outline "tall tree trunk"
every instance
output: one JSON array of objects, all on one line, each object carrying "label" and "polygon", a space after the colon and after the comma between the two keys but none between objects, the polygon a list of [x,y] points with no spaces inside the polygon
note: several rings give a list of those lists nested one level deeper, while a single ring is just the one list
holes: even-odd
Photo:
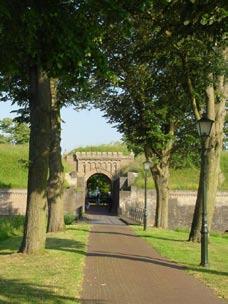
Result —
[{"label": "tall tree trunk", "polygon": [[63,193],[63,189],[64,175],[62,162],[60,140],[61,142],[61,124],[60,109],[60,105],[57,98],[57,79],[50,79],[51,95],[51,133],[50,146],[49,169],[48,192],[48,223],[47,232],[55,232],[60,231],[64,229],[64,216]]},{"label": "tall tree trunk", "polygon": [[[170,122],[168,130],[168,133],[170,137],[161,153],[160,153],[158,162],[153,165],[151,169],[152,176],[154,180],[156,192],[156,201],[155,222],[155,227],[168,228],[168,211],[169,189],[169,171],[171,152],[174,144],[173,137],[176,127],[174,123]],[[145,147],[145,155],[147,159],[152,156],[148,147]]]},{"label": "tall tree trunk", "polygon": [[30,254],[39,252],[45,248],[46,234],[47,210],[47,188],[48,166],[49,150],[50,128],[50,89],[48,77],[45,73],[39,70],[37,66],[33,66],[31,69],[30,80],[30,88],[31,92],[30,105],[30,119],[31,127],[29,151],[28,189],[26,215],[24,233],[22,243],[20,248],[20,252]]},{"label": "tall tree trunk", "polygon": [[[216,197],[219,180],[221,172],[220,167],[220,157],[223,145],[223,132],[225,117],[225,102],[227,94],[227,84],[224,77],[220,76],[217,80],[216,84],[216,88],[211,83],[206,90],[207,100],[207,114],[209,118],[214,120],[214,125],[212,129],[211,135],[207,143],[207,149],[206,162],[206,177],[205,175],[206,183],[206,192],[205,196],[208,215],[208,228],[210,232],[215,208]],[[194,241],[199,240],[201,218],[202,216],[202,191],[198,191],[197,197],[191,229],[189,236],[189,240]],[[202,172],[200,173],[199,190],[202,186]],[[216,100],[219,96],[219,102]],[[202,165],[200,170],[202,171]],[[202,157],[201,162],[202,164]]]},{"label": "tall tree trunk", "polygon": [[151,171],[152,171],[152,175],[155,183],[156,195],[156,206],[155,223],[155,227],[169,228],[168,227],[168,211],[169,189],[169,162],[167,158],[167,156],[165,160],[164,160],[159,164],[153,167]]},{"label": "tall tree trunk", "polygon": [[[206,187],[205,192],[206,202],[208,217],[208,228],[210,232],[215,208],[216,197],[219,180],[220,174],[221,173],[220,166],[220,156],[223,144],[223,138],[222,134],[223,130],[221,127],[222,121],[224,124],[224,115],[218,119],[220,121],[215,121],[214,129],[216,130],[210,138],[208,144],[208,152],[206,156],[201,157],[201,164],[203,163],[202,157],[206,157],[206,163],[205,161],[206,169],[206,177],[205,175],[206,183]],[[198,189],[197,198],[195,207],[193,217],[191,228],[189,236],[189,241],[200,241],[200,231],[202,220],[202,215],[203,183],[203,169],[201,165],[199,186]],[[218,123],[220,126],[218,129]]]},{"label": "tall tree trunk", "polygon": [[[215,208],[217,189],[218,189],[220,174],[221,174],[220,163],[220,158],[223,145],[223,127],[220,133],[219,131],[220,134],[216,134],[215,138],[211,138],[210,143],[208,144],[213,144],[213,148],[209,150],[207,157],[206,164],[207,162],[207,177],[206,175],[207,191],[206,195],[207,199],[206,202],[207,206],[208,218],[208,227],[209,231],[211,230],[212,222]],[[220,117],[220,123],[222,119],[223,121],[223,126],[224,124],[224,117]],[[217,126],[217,122],[215,122],[215,129]]]},{"label": "tall tree trunk", "polygon": [[160,185],[158,176],[158,172],[155,167],[151,169],[153,179],[155,184],[156,196],[156,201],[155,218],[155,227],[160,227],[161,225],[161,204],[162,206],[160,195]]},{"label": "tall tree trunk", "polygon": [[193,215],[193,217],[188,241],[194,241],[192,242],[199,241],[200,241],[200,232],[202,220],[202,209],[203,189],[203,158],[204,156],[202,152],[201,153],[201,164],[199,182],[197,194],[197,197]]}]

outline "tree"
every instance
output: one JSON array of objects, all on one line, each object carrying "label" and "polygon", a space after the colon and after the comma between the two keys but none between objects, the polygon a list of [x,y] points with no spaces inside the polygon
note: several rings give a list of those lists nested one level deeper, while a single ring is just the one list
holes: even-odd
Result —
[{"label": "tree", "polygon": [[[108,71],[104,62],[104,58],[99,54],[100,50],[98,51],[94,57],[90,55],[80,65],[80,69],[75,74],[74,72],[68,73],[63,76],[61,75],[58,79],[51,79],[51,91],[52,95],[51,110],[51,122],[52,128],[50,150],[49,170],[48,191],[48,204],[49,208],[48,217],[48,232],[60,231],[64,228],[63,215],[63,203],[62,199],[63,189],[63,167],[61,159],[61,149],[60,145],[61,133],[61,127],[60,108],[69,104],[73,104],[77,110],[84,108],[89,106],[88,98],[91,93],[88,84],[90,79],[90,75],[93,73],[94,69],[101,74],[108,76]],[[98,18],[103,27],[103,31],[106,30],[106,26],[113,22],[117,22],[116,17],[120,16],[124,17],[127,13],[126,9],[121,9],[121,6],[118,4],[110,15],[114,14],[114,21],[112,16],[106,19],[108,16],[101,14],[103,16]],[[102,32],[99,32],[100,38],[96,40],[100,46]],[[126,8],[132,10],[131,5]],[[102,10],[104,10],[105,5],[102,5]],[[107,7],[107,12],[110,10]]]},{"label": "tree", "polygon": [[14,119],[9,118],[5,118],[1,120],[0,121],[0,129],[3,134],[2,135],[5,140],[5,142],[7,142],[15,144],[21,144],[28,143],[29,139],[29,135],[30,131],[29,127],[26,123],[22,123],[12,120]]},{"label": "tree", "polygon": [[110,192],[111,184],[110,180],[104,175],[100,174],[96,174],[92,176],[91,176],[88,181],[88,190],[93,192],[97,190],[97,187],[100,190],[102,194],[104,194]]},{"label": "tree", "polygon": [[[35,1],[31,3],[12,1],[10,2],[6,1],[2,4],[0,28],[1,27],[0,39],[1,49],[1,63],[0,70],[3,75],[18,76],[19,79],[25,78],[29,91],[30,101],[29,107],[31,130],[30,141],[29,164],[28,193],[25,228],[23,240],[20,251],[26,253],[31,253],[39,251],[44,248],[46,236],[47,186],[49,155],[50,123],[49,115],[50,111],[51,100],[49,79],[51,76],[55,77],[67,71],[78,68],[89,53],[93,53],[92,49],[95,44],[91,42],[99,35],[96,28],[92,26],[94,19],[88,24],[88,17],[89,11],[86,13],[84,4],[78,7],[71,2],[58,1],[53,4],[53,1],[37,2]],[[24,78],[25,67],[27,67],[27,72]]]},{"label": "tree", "polygon": [[[150,69],[141,71],[142,67],[134,64],[134,68],[128,72],[126,83],[122,81],[121,86],[122,94],[117,93],[114,97],[113,91],[103,102],[102,109],[106,111],[108,117],[111,123],[115,123],[118,130],[123,133],[127,141],[135,151],[143,151],[147,159],[151,159],[153,165],[151,170],[155,185],[157,197],[156,202],[156,212],[155,225],[158,227],[168,228],[168,223],[169,169],[171,160],[174,152],[178,153],[178,146],[182,141],[180,138],[184,135],[180,131],[180,126],[186,132],[179,118],[182,110],[182,117],[186,110],[183,98],[178,90],[172,105],[170,101],[170,91],[166,91],[165,94],[161,94],[165,88],[160,87],[160,91],[156,91],[156,96],[153,90],[156,86],[151,76],[152,74]],[[191,126],[191,122],[187,125],[184,120],[185,127]],[[183,155],[186,153],[187,145],[185,141],[185,149]],[[175,86],[171,91],[175,92]],[[129,82],[129,77],[131,80],[131,85]]]},{"label": "tree", "polygon": [[[109,63],[114,76],[110,81],[98,79],[97,82],[92,83],[92,89],[94,92],[101,90],[100,104],[100,108],[106,112],[106,116],[110,122],[115,123],[116,127],[124,136],[127,142],[135,152],[144,152],[146,157],[152,159],[153,165],[151,170],[155,183],[157,195],[156,222],[156,226],[160,227],[167,228],[168,224],[168,190],[169,167],[172,155],[178,146],[184,146],[181,138],[191,123],[189,119],[190,106],[185,101],[186,95],[183,89],[178,82],[179,77],[180,61],[170,60],[172,54],[166,58],[167,53],[153,54],[153,57],[139,51],[140,47],[146,47],[143,43],[152,34],[149,30],[149,21],[141,23],[140,17],[137,17],[131,32],[131,36],[121,37],[114,32],[109,35],[106,47],[106,51],[109,57]],[[184,116],[188,123],[183,124]]]},{"label": "tree", "polygon": [[201,153],[201,169],[199,185],[195,209],[189,239],[193,241],[198,240],[200,231],[202,210],[202,174],[204,158],[206,157],[206,192],[208,211],[208,217],[209,231],[211,226],[214,211],[216,194],[221,172],[220,167],[220,158],[223,142],[223,134],[225,111],[225,101],[227,97],[227,80],[225,74],[225,63],[227,59],[227,48],[225,44],[224,35],[226,18],[225,17],[225,1],[220,1],[216,2],[210,1],[200,6],[200,13],[198,4],[188,5],[188,14],[184,16],[183,10],[181,14],[186,20],[181,20],[186,27],[183,31],[183,34],[178,36],[174,32],[172,40],[173,47],[177,49],[177,53],[182,61],[183,77],[183,85],[189,97],[196,120],[200,118],[204,111],[207,117],[215,121],[212,133],[207,143],[207,155]]},{"label": "tree", "polygon": [[[204,100],[204,104],[200,103],[198,97],[194,94],[197,90],[197,84],[194,82],[198,80],[194,74],[194,81],[189,70],[190,63],[187,55],[183,60],[183,67],[186,73],[186,85],[193,108],[196,119],[200,118],[203,112],[205,112],[208,118],[214,120],[214,125],[210,136],[206,144],[207,153],[206,155],[202,153],[201,158],[201,172],[196,204],[189,239],[190,240],[194,241],[199,239],[201,221],[202,195],[203,176],[202,174],[204,158],[206,157],[206,174],[205,178],[207,187],[206,188],[206,203],[208,207],[208,217],[209,231],[211,226],[214,212],[216,195],[221,173],[220,164],[220,157],[223,146],[223,133],[225,118],[225,101],[228,93],[227,89],[227,85],[223,69],[220,62],[216,62],[213,66],[209,68],[205,77],[205,82],[203,90],[201,94],[205,96],[202,100]],[[222,61],[221,50],[216,50],[214,55]],[[227,57],[227,49],[224,55],[225,60]]]},{"label": "tree", "polygon": [[124,18],[128,15],[129,10],[132,6],[130,1],[123,3],[116,1],[108,1],[104,3],[80,1],[76,3],[72,1],[60,1],[34,1],[30,2],[6,1],[1,2],[0,29],[0,43],[1,51],[0,69],[1,75],[15,77],[20,80],[25,79],[29,94],[29,113],[31,128],[30,141],[28,195],[24,237],[21,248],[21,252],[28,253],[36,252],[44,248],[47,197],[46,193],[48,168],[50,128],[50,121],[48,117],[51,105],[50,78],[56,78],[73,73],[80,75],[84,65],[89,60],[93,60],[105,71],[105,61],[100,47],[102,40],[102,34],[106,26],[105,21],[112,22],[118,22],[117,17]]},{"label": "tree", "polygon": [[48,219],[47,232],[53,232],[60,231],[64,229],[64,207],[62,197],[63,197],[63,193],[64,175],[62,161],[60,141],[61,141],[61,127],[60,106],[59,101],[57,98],[57,79],[50,79],[51,95],[51,131],[50,144],[49,167],[48,194]]},{"label": "tree", "polygon": [[[143,50],[147,52],[150,50],[153,55],[162,51],[172,60],[180,60],[182,67],[180,71],[179,83],[185,91],[192,106],[196,121],[200,118],[203,112],[206,112],[207,116],[215,121],[214,127],[210,139],[207,144],[208,150],[206,165],[207,202],[209,219],[209,227],[211,226],[220,171],[220,155],[223,139],[224,112],[225,101],[227,94],[227,83],[225,69],[225,62],[227,59],[227,48],[225,42],[225,37],[227,18],[225,1],[161,1],[147,2],[144,14],[144,20],[153,19],[150,38]],[[195,210],[189,239],[194,240],[198,239],[201,220],[202,192],[202,165]],[[171,51],[173,56],[169,57]],[[206,156],[201,155],[202,158]]]}]

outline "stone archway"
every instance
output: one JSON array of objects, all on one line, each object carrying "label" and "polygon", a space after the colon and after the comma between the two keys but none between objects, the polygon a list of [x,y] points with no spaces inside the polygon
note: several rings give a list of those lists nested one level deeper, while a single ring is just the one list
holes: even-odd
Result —
[{"label": "stone archway", "polygon": [[85,189],[86,189],[85,204],[86,212],[89,213],[112,213],[114,212],[113,203],[113,182],[111,178],[106,174],[105,173],[98,170],[93,172],[87,176],[85,180],[86,184]]},{"label": "stone archway", "polygon": [[95,169],[91,171],[88,172],[84,177],[85,182],[87,182],[88,179],[92,176],[96,174],[102,174],[106,176],[111,180],[113,179],[113,176],[108,171],[101,168],[97,169]]},{"label": "stone archway", "polygon": [[[122,154],[124,153],[118,152],[77,152],[73,155],[74,163],[75,161],[76,184],[78,191],[82,191],[85,198],[86,194],[86,184],[89,177],[95,174],[102,174],[107,176],[111,180],[113,187],[112,185],[113,193],[114,191],[118,192],[119,191],[118,187],[115,182],[118,179],[121,169],[134,160],[134,154],[126,155]],[[118,195],[112,194],[114,200],[113,204],[115,207],[115,211],[117,212],[119,202],[118,201]]]}]

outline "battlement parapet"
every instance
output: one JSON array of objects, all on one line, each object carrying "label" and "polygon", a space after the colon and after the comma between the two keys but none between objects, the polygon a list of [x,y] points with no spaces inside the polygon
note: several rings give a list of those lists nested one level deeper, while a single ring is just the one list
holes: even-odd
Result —
[{"label": "battlement parapet", "polygon": [[92,159],[90,160],[97,159],[95,160],[99,159],[103,160],[108,159],[120,159],[118,160],[125,159],[133,159],[134,157],[134,155],[133,154],[125,155],[121,152],[76,152],[74,155],[74,160],[87,160]]}]

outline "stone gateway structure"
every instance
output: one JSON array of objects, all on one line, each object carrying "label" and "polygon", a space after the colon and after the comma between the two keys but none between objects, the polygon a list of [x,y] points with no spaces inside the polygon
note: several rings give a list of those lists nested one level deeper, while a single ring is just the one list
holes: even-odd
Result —
[{"label": "stone gateway structure", "polygon": [[[75,184],[78,193],[81,193],[83,197],[86,198],[87,186],[87,182],[92,175],[101,174],[105,176],[110,180],[112,191],[112,212],[117,213],[119,206],[119,175],[121,174],[121,170],[134,160],[134,154],[126,155],[120,152],[76,152],[73,156],[73,160],[75,163],[75,171],[71,173],[75,179]],[[85,204],[84,206],[83,205],[83,209],[85,208]],[[85,203],[85,199],[83,203],[84,205]]]},{"label": "stone gateway structure", "polygon": [[124,153],[118,152],[76,152],[73,157],[75,162],[76,170],[77,187],[85,187],[88,179],[93,175],[98,174],[102,174],[108,177],[112,181],[118,177],[121,170],[127,165],[134,160],[133,154],[127,155],[122,154]]}]

